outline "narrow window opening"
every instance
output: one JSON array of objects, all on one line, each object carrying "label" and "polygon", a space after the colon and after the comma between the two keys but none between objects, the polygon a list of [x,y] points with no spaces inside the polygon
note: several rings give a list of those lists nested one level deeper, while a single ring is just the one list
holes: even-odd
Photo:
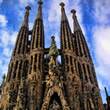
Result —
[{"label": "narrow window opening", "polygon": [[37,54],[35,54],[35,64],[37,61]]},{"label": "narrow window opening", "polygon": [[92,75],[90,70],[90,66],[88,65],[87,64],[87,68],[89,75],[91,83],[93,83],[91,75]]},{"label": "narrow window opening", "polygon": [[36,64],[34,64],[34,72],[36,72]]},{"label": "narrow window opening", "polygon": [[72,66],[71,68],[72,74],[74,71],[73,67]]},{"label": "narrow window opening", "polygon": [[88,81],[88,78],[87,77],[85,65],[83,63],[83,67],[85,78],[85,80]]},{"label": "narrow window opening", "polygon": [[20,61],[20,63],[18,73],[18,79],[22,78],[21,77],[21,71],[22,65],[22,61]]},{"label": "narrow window opening", "polygon": [[80,63],[78,61],[78,69],[80,77],[80,79],[83,79],[83,76],[82,73],[83,75],[82,70]]},{"label": "narrow window opening", "polygon": [[68,56],[67,55],[65,56],[66,60],[67,65],[69,63],[68,60]]},{"label": "narrow window opening", "polygon": [[73,65],[72,58],[72,56],[70,56],[70,64]]},{"label": "narrow window opening", "polygon": [[13,74],[13,78],[14,80],[16,76],[16,72],[18,65],[18,61],[16,61],[15,66],[15,68]]},{"label": "narrow window opening", "polygon": [[40,71],[41,68],[41,55],[39,53],[39,60],[38,63],[39,61],[38,67]]},{"label": "narrow window opening", "polygon": [[[65,36],[65,30],[63,25],[65,24],[63,24],[62,26],[63,30],[62,28],[63,33],[62,31],[62,37],[65,37],[63,38],[64,40],[64,46],[66,50],[67,48]],[[64,35],[63,36],[63,34],[64,34]]]},{"label": "narrow window opening", "polygon": [[28,41],[31,41],[31,35],[28,36]]},{"label": "narrow window opening", "polygon": [[61,56],[59,55],[57,59],[58,63],[61,64]]},{"label": "narrow window opening", "polygon": [[12,72],[13,67],[13,63],[12,63],[9,71],[9,75],[8,82],[10,80]]}]

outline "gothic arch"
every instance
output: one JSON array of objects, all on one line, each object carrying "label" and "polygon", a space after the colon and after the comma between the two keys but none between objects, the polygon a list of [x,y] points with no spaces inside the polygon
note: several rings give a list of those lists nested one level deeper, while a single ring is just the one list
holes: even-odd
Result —
[{"label": "gothic arch", "polygon": [[59,98],[61,102],[61,104],[63,108],[63,110],[70,110],[68,106],[67,101],[65,99],[62,89],[58,87],[54,87],[50,89],[49,89],[45,98],[44,97],[44,102],[42,106],[41,110],[48,110],[50,101],[51,101],[51,97],[56,93],[57,93]]},{"label": "gothic arch", "polygon": [[62,110],[62,106],[60,98],[57,93],[55,93],[51,96],[49,106],[49,110],[53,108],[54,110],[55,107],[53,106],[57,106],[56,109],[61,110]]}]

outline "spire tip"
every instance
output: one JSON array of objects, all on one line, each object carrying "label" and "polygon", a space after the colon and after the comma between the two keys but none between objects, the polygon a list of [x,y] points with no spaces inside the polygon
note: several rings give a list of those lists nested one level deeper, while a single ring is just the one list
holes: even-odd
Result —
[{"label": "spire tip", "polygon": [[51,36],[51,39],[54,40],[55,38],[55,36]]},{"label": "spire tip", "polygon": [[38,0],[38,4],[41,5],[43,4],[43,1],[42,0]]},{"label": "spire tip", "polygon": [[61,2],[60,5],[62,7],[66,6],[65,5],[64,2]]},{"label": "spire tip", "polygon": [[74,8],[73,10],[72,8],[71,13],[76,14],[76,10]]},{"label": "spire tip", "polygon": [[31,10],[31,7],[29,5],[24,8],[27,10]]}]

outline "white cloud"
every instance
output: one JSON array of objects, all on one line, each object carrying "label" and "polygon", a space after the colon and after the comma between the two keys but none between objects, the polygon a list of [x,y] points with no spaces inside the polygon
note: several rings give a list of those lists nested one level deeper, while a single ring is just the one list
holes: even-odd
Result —
[{"label": "white cloud", "polygon": [[1,41],[0,46],[4,46],[4,47],[8,45],[9,41],[9,33],[7,31],[3,30],[2,30],[0,34],[1,34],[0,41]]},{"label": "white cloud", "polygon": [[[105,80],[106,78],[110,86],[110,80],[109,82],[110,76],[109,74],[110,62],[109,58],[110,54],[110,47],[109,40],[110,42],[110,37],[108,33],[110,33],[110,28],[108,27],[104,27],[105,24],[109,22],[108,17],[110,13],[110,9],[109,4],[110,4],[110,0],[94,0],[94,8],[95,12],[94,13],[97,23],[100,23],[100,27],[94,27],[94,37],[93,41],[95,42],[94,47],[95,45],[95,54],[98,65],[96,65],[96,70],[98,74],[99,75],[104,77]],[[73,0],[70,2],[69,2],[70,0],[51,0],[51,4],[48,6],[50,6],[48,10],[48,24],[47,22],[44,24],[49,25],[49,24],[52,26],[46,29],[45,27],[46,32],[49,32],[49,28],[55,30],[56,41],[57,41],[59,47],[59,33],[58,27],[60,24],[61,13],[61,9],[59,5],[59,3],[63,1],[65,4],[65,10],[67,14],[68,20],[69,18],[70,25],[73,31],[73,23],[72,16],[70,12],[72,8],[76,9],[77,13],[78,20],[82,27],[83,32],[86,33],[86,32],[83,26],[82,19],[82,13],[80,1],[82,0]],[[2,57],[8,57],[10,56],[10,50],[9,45],[14,46],[17,34],[17,32],[11,32],[7,30],[3,29],[4,30],[0,30],[0,47],[4,48],[3,49]],[[19,0],[19,6],[17,9],[19,19],[23,18],[24,14],[23,12],[24,8],[27,4],[34,4],[35,0]],[[9,58],[5,59],[3,58],[4,59],[0,59],[0,70],[2,74],[7,72]],[[0,25],[4,27],[5,27],[8,21],[4,15],[0,15]],[[102,90],[105,83],[104,84],[100,78],[99,82],[101,90]],[[29,23],[31,29],[33,27],[33,23]],[[4,60],[6,63],[4,64],[3,65]],[[3,0],[0,0],[0,4],[1,2]],[[44,11],[45,13],[45,10]],[[21,21],[22,23],[22,20]]]},{"label": "white cloud", "polygon": [[52,24],[48,27],[52,30],[53,30],[53,33],[55,30],[55,34],[58,36],[59,36],[59,32],[58,27],[60,30],[61,15],[61,6],[59,4],[62,2],[66,3],[65,4],[65,11],[68,18],[69,22],[72,32],[73,32],[73,21],[72,17],[71,10],[74,9],[77,11],[77,16],[79,23],[80,24],[84,34],[86,33],[85,28],[83,26],[82,20],[82,16],[81,3],[80,5],[81,0],[72,0],[71,2],[68,0],[52,0],[48,11],[48,23],[46,24]]},{"label": "white cloud", "polygon": [[1,27],[5,27],[6,26],[8,21],[7,20],[5,15],[0,14],[0,25]]},{"label": "white cloud", "polygon": [[14,46],[16,37],[17,36],[17,32],[11,32],[4,30],[3,29],[0,33],[0,37],[1,35],[0,40],[0,47],[2,51],[1,55],[0,53],[0,59],[1,57],[0,62],[0,67],[1,75],[0,76],[1,76],[5,73],[6,74],[7,73],[8,65],[11,55],[13,46]]},{"label": "white cloud", "polygon": [[3,1],[4,0],[0,0],[0,5]]},{"label": "white cloud", "polygon": [[23,5],[32,4],[36,1],[34,0],[19,0],[20,5]]},{"label": "white cloud", "polygon": [[12,32],[4,29],[0,31],[0,46],[4,48],[5,47],[9,46],[9,45],[13,46],[15,43],[16,38],[17,36],[17,32]]},{"label": "white cloud", "polygon": [[3,52],[1,55],[0,53],[0,72],[1,70],[0,77],[0,83],[2,80],[2,76],[5,74],[7,74],[8,66],[8,65],[10,58],[8,56],[7,58],[3,56]]},{"label": "white cloud", "polygon": [[102,24],[103,22],[105,24],[110,23],[109,19],[110,17],[110,0],[94,0],[95,12],[94,14],[97,20],[97,22]]},{"label": "white cloud", "polygon": [[3,27],[1,31],[0,29],[0,48],[2,52],[0,55],[0,69],[1,73],[0,74],[0,82],[1,80],[1,76],[2,78],[3,74],[7,74],[8,66],[8,65],[12,51],[13,46],[14,46],[17,35],[17,32],[15,32],[5,29],[7,27],[4,27],[4,29]]},{"label": "white cloud", "polygon": [[33,23],[31,21],[29,24],[29,28],[31,31],[33,27]]},{"label": "white cloud", "polygon": [[0,67],[3,63],[2,60],[0,60]]},{"label": "white cloud", "polygon": [[63,2],[67,5],[68,4],[68,0],[59,0],[55,1],[57,0],[52,0],[51,4],[52,3],[50,6],[49,12],[47,13],[49,13],[48,17],[48,21],[51,22],[59,22],[60,17],[61,15],[61,11],[59,10],[61,10],[59,5],[62,1]]},{"label": "white cloud", "polygon": [[100,60],[103,64],[107,65],[110,65],[110,60],[108,60],[110,56],[110,33],[109,35],[110,31],[110,27],[99,27],[95,28],[94,36],[95,44],[94,43],[95,47],[96,54],[98,58],[98,60]]},{"label": "white cloud", "polygon": [[[80,0],[74,1],[75,0],[71,1],[71,5],[69,1],[70,0],[59,0],[55,1],[57,0],[52,0],[49,11],[48,14],[49,12],[48,16],[48,20],[50,23],[53,22],[59,22],[61,17],[61,7],[58,5],[62,2],[66,3],[65,4],[65,10],[69,19],[69,21],[72,21],[72,15],[70,11],[72,10],[70,9],[74,9],[73,8],[77,10],[78,18],[80,22],[82,19],[82,12],[81,11]],[[69,23],[72,24],[72,23],[73,22]]]},{"label": "white cloud", "polygon": [[[110,73],[109,75],[110,67],[110,33],[109,35],[110,31],[110,26],[108,25],[110,22],[109,18],[110,16],[110,0],[94,0],[94,16],[95,14],[94,18],[97,24],[98,25],[94,26],[93,31],[93,40],[94,50],[95,48],[94,52],[96,60],[96,63],[98,64],[95,64],[96,68],[96,72],[98,77],[100,89],[101,89],[101,92],[104,96],[104,87],[110,88]],[[105,102],[105,97],[103,99]]]},{"label": "white cloud", "polygon": [[10,33],[10,45],[14,46],[15,44],[15,43],[17,36],[18,32],[14,31]]},{"label": "white cloud", "polygon": [[12,53],[11,49],[8,47],[3,49],[3,53],[2,53],[4,56],[9,58],[10,56],[11,58],[11,53]]},{"label": "white cloud", "polygon": [[2,75],[7,74],[8,66],[7,64],[4,64],[2,65],[0,71],[1,69],[1,76],[4,76]]}]

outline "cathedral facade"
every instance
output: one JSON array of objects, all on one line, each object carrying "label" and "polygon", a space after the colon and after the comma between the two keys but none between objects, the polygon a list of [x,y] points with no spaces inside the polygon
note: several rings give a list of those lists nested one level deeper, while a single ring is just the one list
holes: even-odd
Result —
[{"label": "cathedral facade", "polygon": [[[65,11],[65,6],[64,2],[60,3],[61,9],[61,17],[60,36],[61,48],[59,49],[57,48],[54,35],[51,38],[51,44],[49,48],[45,48],[44,39],[45,41],[44,27],[42,9],[43,2],[40,0],[38,3],[38,10],[34,25],[32,31],[29,30],[28,21],[29,23],[29,14],[31,9],[29,5],[25,8],[26,10],[23,23],[18,34],[16,42],[9,65],[7,75],[3,82],[1,86],[0,109],[1,110],[104,110],[101,95],[100,97],[100,92],[97,80],[93,62],[84,36],[80,26],[77,19],[76,12],[73,8],[72,12],[71,10],[73,21],[70,22],[75,26],[72,33]],[[61,63],[58,59],[59,55],[61,58]],[[31,39],[28,37],[31,36]]]}]

